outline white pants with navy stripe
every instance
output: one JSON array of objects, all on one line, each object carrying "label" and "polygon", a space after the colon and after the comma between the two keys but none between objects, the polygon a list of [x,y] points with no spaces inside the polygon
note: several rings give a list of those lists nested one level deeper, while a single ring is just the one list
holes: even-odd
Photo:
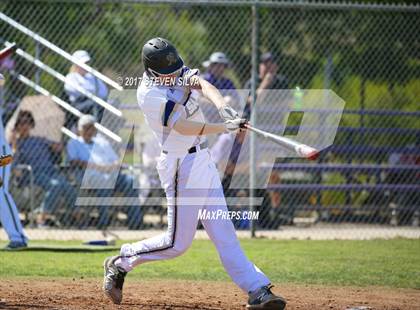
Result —
[{"label": "white pants with navy stripe", "polygon": [[[8,236],[10,241],[23,242],[27,243],[27,238],[24,232],[19,216],[17,208],[13,199],[8,189],[11,170],[11,165],[0,167],[0,175],[3,180],[3,185],[0,189],[0,221]],[[11,154],[4,151],[7,150],[3,150],[5,154]]]},{"label": "white pants with navy stripe", "polygon": [[[218,172],[207,149],[199,152],[185,155],[162,154],[159,159],[157,167],[162,185],[165,190],[168,202],[168,228],[166,232],[160,235],[135,243],[123,245],[120,253],[121,257],[115,263],[127,271],[131,271],[136,266],[146,262],[173,258],[180,255],[186,251],[192,243],[197,228],[199,210],[204,209],[208,211],[227,210],[226,204]],[[231,278],[243,291],[248,292],[269,284],[269,280],[260,269],[247,259],[239,244],[231,219],[215,219],[201,220],[205,230],[216,247],[224,267]]]}]

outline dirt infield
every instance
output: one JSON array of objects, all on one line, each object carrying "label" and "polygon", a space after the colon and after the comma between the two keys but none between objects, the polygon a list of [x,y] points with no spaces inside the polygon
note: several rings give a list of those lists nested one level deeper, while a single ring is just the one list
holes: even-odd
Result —
[{"label": "dirt infield", "polygon": [[[127,280],[123,305],[113,306],[102,294],[100,281],[81,279],[68,280],[64,279],[49,280],[23,279],[3,279],[0,283],[0,309],[166,309],[245,309],[246,296],[232,284],[227,282],[214,282],[174,281],[150,280],[143,282]],[[318,286],[277,285],[273,291],[284,294],[288,301],[288,309],[348,309],[354,307],[361,307],[358,309],[420,309],[420,290],[408,289],[394,289],[371,287],[367,288],[343,287],[339,288]]]}]

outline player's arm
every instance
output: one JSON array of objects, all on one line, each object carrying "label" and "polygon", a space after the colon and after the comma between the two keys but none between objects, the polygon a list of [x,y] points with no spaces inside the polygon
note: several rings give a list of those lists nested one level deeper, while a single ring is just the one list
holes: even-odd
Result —
[{"label": "player's arm", "polygon": [[243,126],[246,122],[246,120],[238,118],[231,120],[229,120],[224,123],[205,123],[188,120],[188,119],[181,117],[183,108],[183,106],[174,102],[170,100],[166,102],[163,115],[162,116],[162,125],[165,127],[173,128],[174,130],[183,135],[192,136],[199,136],[204,135],[217,134],[225,132],[239,130],[237,129],[243,128]]},{"label": "player's arm", "polygon": [[184,119],[180,119],[175,122],[173,127],[175,131],[183,135],[192,136],[206,135],[223,133],[228,131],[227,125],[224,123],[202,123],[188,120]]},{"label": "player's arm", "polygon": [[203,96],[210,100],[217,108],[221,116],[225,121],[234,119],[239,118],[239,114],[232,108],[227,104],[224,98],[217,88],[210,83],[204,79],[196,75],[195,75],[190,78],[190,84],[192,88],[197,89],[201,89]]},{"label": "player's arm", "polygon": [[227,105],[223,97],[217,88],[215,87],[210,83],[204,79],[196,75],[195,75],[191,77],[191,82],[190,84],[192,88],[196,89],[200,89],[202,92],[203,96],[212,101],[215,106],[219,109]]},{"label": "player's arm", "polygon": [[245,128],[244,127],[248,120],[244,119],[237,118],[233,120],[229,120],[224,123],[202,123],[188,120],[184,119],[179,119],[174,123],[173,128],[179,133],[183,135],[194,136],[208,135],[213,134],[217,134],[230,131],[234,131]]}]

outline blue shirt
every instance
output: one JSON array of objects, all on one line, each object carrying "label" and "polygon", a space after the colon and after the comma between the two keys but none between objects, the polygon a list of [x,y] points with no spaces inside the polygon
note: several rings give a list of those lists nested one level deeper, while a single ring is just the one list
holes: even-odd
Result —
[{"label": "blue shirt", "polygon": [[54,165],[54,157],[50,147],[53,142],[45,138],[41,137],[33,136],[29,136],[29,137],[18,139],[17,144],[17,150],[14,156],[14,164],[22,164],[31,165],[34,173],[35,174],[44,172],[53,174],[57,171]]},{"label": "blue shirt", "polygon": [[231,80],[225,77],[217,78],[212,74],[208,72],[206,72],[203,76],[204,79],[213,85],[218,89],[220,90],[224,90],[235,89],[235,86]]}]

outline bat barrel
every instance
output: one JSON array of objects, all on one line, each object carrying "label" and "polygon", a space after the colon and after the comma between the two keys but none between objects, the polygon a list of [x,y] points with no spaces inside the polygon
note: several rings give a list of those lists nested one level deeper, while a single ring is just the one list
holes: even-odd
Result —
[{"label": "bat barrel", "polygon": [[262,130],[254,127],[249,124],[245,124],[244,127],[256,133],[257,134],[262,136],[276,143],[289,150],[294,151],[298,155],[305,158],[311,160],[316,160],[319,156],[319,151],[314,148],[304,144],[298,142],[288,138],[279,136]]}]

